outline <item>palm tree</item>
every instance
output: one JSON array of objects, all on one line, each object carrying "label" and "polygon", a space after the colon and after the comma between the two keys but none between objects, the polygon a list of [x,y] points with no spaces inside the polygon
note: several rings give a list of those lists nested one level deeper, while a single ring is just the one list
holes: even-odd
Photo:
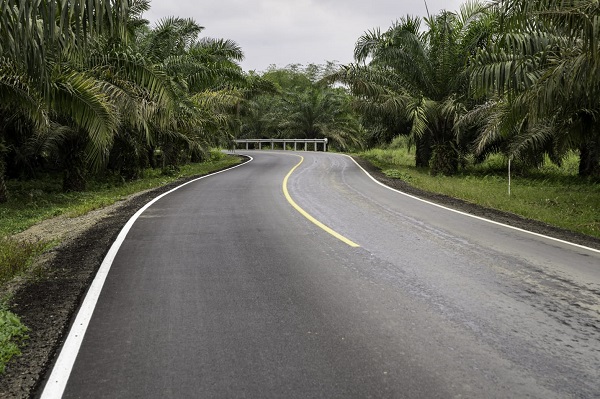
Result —
[{"label": "palm tree", "polygon": [[152,125],[152,136],[148,142],[150,146],[161,146],[164,169],[176,168],[180,157],[184,155],[198,157],[208,146],[229,140],[237,105],[241,100],[240,86],[244,84],[245,78],[237,62],[243,60],[243,52],[235,42],[228,40],[197,37],[204,28],[190,19],[170,17],[159,21],[154,28],[143,33],[138,39],[136,46],[142,54],[169,77],[173,89],[178,99],[167,124]]},{"label": "palm tree", "polygon": [[361,131],[359,122],[352,111],[349,98],[343,89],[335,89],[314,85],[302,91],[286,93],[283,98],[284,103],[282,109],[283,117],[279,126],[283,136],[288,137],[314,139],[319,138],[328,138],[333,146],[341,150],[360,147],[361,143],[360,137]]},{"label": "palm tree", "polygon": [[458,154],[455,143],[455,123],[460,115],[465,112],[469,104],[467,67],[469,58],[477,49],[487,44],[494,27],[493,21],[482,2],[470,1],[463,5],[458,13],[443,11],[437,15],[425,18],[426,31],[421,30],[421,19],[409,16],[402,18],[385,32],[377,30],[369,31],[359,38],[355,50],[356,63],[345,66],[328,79],[347,84],[358,100],[357,107],[367,115],[399,124],[395,116],[400,115],[410,126],[409,134],[416,147],[416,166],[431,166],[434,173],[454,173],[458,167]]},{"label": "palm tree", "polygon": [[[123,33],[129,10],[129,2],[120,0],[100,2],[93,0],[75,0],[67,2],[48,0],[31,3],[26,0],[2,0],[0,5],[0,90],[2,125],[0,132],[0,143],[5,142],[7,135],[24,134],[22,130],[8,129],[9,121],[23,117],[33,122],[26,127],[41,132],[48,130],[53,113],[62,114],[67,108],[70,115],[67,119],[83,131],[88,133],[92,143],[101,144],[115,127],[115,119],[105,96],[100,93],[98,85],[90,77],[80,75],[73,69],[62,65],[65,59],[72,59],[70,55],[80,53],[95,36],[105,33],[116,37]],[[4,182],[4,158],[0,162],[0,201],[7,201]]]},{"label": "palm tree", "polygon": [[[57,156],[65,172],[63,182],[64,189],[82,189],[85,184],[84,174],[88,169],[99,170],[107,165],[133,178],[146,162],[153,162],[154,148],[161,148],[165,164],[177,165],[177,159],[195,157],[209,146],[230,138],[235,124],[237,109],[246,92],[246,79],[238,63],[244,56],[237,43],[227,40],[197,38],[203,28],[190,19],[166,18],[151,30],[141,14],[149,9],[149,0],[111,0],[100,2],[95,0],[53,1],[0,0],[0,150],[0,201],[6,200],[4,180],[4,153],[20,150],[10,143],[24,143],[21,137],[35,138],[37,149],[44,148],[44,156]],[[11,123],[24,120],[28,123]],[[4,144],[9,139],[10,148]]]},{"label": "palm tree", "polygon": [[[600,94],[600,27],[596,22],[600,16],[600,5],[594,0],[512,0],[493,3],[502,17],[504,34],[496,44],[478,54],[473,77],[473,86],[488,93],[498,107],[488,107],[487,115],[490,122],[482,126],[479,142],[481,151],[485,148],[485,143],[506,142],[509,156],[521,156],[528,153],[538,157],[545,151],[558,161],[569,149],[578,148],[581,154],[579,173],[583,176],[600,176],[600,106],[597,99]],[[510,129],[498,129],[494,126],[512,126]]]}]

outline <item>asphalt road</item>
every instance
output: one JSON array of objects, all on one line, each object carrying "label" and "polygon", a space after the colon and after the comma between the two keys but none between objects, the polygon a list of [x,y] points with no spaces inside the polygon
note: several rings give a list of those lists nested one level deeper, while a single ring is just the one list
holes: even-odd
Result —
[{"label": "asphalt road", "polygon": [[[64,391],[64,398],[207,398],[211,397],[288,398],[361,398],[374,397],[413,398],[600,397],[600,253],[528,234],[443,209],[386,189],[375,183],[347,157],[331,153],[249,152],[255,160],[231,171],[190,184],[156,201],[133,225],[114,260]],[[308,214],[358,245],[356,249],[321,229],[290,205],[281,187],[285,177],[301,159],[294,153],[304,156],[304,162],[288,177],[289,196]]]}]

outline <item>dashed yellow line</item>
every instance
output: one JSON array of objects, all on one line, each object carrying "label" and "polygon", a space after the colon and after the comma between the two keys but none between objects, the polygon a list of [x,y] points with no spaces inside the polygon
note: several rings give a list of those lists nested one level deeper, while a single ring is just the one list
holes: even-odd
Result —
[{"label": "dashed yellow line", "polygon": [[301,165],[304,159],[301,155],[300,157],[301,159],[299,163],[295,165],[285,177],[283,181],[283,192],[288,202],[301,214],[307,219],[320,228],[348,245],[355,248],[360,247],[359,245],[338,233],[332,229],[322,223],[316,219],[300,207],[291,197],[288,191],[287,186],[288,179],[295,170],[297,168]]}]

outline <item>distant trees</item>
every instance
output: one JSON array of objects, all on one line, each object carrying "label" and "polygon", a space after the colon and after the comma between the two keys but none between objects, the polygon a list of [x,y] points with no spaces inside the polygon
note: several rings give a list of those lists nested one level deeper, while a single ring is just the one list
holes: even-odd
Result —
[{"label": "distant trees", "polygon": [[333,72],[335,66],[331,64],[325,65],[310,65],[306,66],[292,65],[285,68],[272,67],[260,77],[266,81],[272,82],[277,91],[259,96],[247,104],[241,116],[242,127],[241,131],[242,137],[287,138],[328,138],[332,146],[340,150],[347,150],[362,147],[362,127],[351,105],[351,98],[345,89],[329,87],[320,81],[324,76]]}]

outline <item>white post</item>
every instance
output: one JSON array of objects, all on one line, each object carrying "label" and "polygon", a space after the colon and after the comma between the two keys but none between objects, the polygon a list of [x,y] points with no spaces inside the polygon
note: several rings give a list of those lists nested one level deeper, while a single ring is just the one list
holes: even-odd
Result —
[{"label": "white post", "polygon": [[508,192],[509,198],[511,195],[511,158],[513,157],[509,157],[508,162]]}]

